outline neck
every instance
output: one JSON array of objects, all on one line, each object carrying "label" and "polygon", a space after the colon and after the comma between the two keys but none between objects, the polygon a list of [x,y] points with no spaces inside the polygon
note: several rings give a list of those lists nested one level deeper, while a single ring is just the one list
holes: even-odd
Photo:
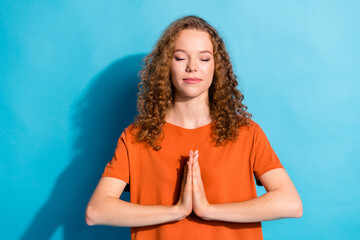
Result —
[{"label": "neck", "polygon": [[203,126],[208,124],[212,122],[212,117],[211,119],[210,113],[208,97],[207,92],[206,93],[196,98],[182,99],[175,96],[173,106],[169,108],[166,114],[166,121],[172,124],[186,128],[191,129]]}]

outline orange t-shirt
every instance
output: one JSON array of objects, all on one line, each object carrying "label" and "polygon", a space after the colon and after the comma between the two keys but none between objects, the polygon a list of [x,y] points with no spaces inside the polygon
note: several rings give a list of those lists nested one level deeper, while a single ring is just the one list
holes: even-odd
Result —
[{"label": "orange t-shirt", "polygon": [[[223,146],[216,147],[211,137],[211,124],[194,129],[186,129],[166,122],[163,126],[163,138],[160,151],[155,151],[149,146],[136,141],[135,137],[131,132],[132,124],[126,128],[120,137],[112,160],[108,163],[102,176],[118,178],[130,184],[130,202],[145,205],[175,205],[179,198],[184,165],[190,150],[199,150],[198,160],[207,199],[210,204],[236,202],[257,198],[254,175],[258,178],[267,171],[283,167],[271,146],[265,134],[257,123],[251,121],[250,125],[239,128],[239,136],[236,141],[230,142]],[[174,240],[187,239],[263,239],[261,226],[261,222],[249,223],[236,223],[232,222],[203,220],[193,213],[179,221],[143,227],[131,227],[131,239],[141,240],[170,239]]]}]

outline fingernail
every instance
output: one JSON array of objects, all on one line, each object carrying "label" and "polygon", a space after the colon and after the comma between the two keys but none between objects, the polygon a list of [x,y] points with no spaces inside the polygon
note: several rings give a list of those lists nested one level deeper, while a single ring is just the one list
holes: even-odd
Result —
[{"label": "fingernail", "polygon": [[196,150],[195,153],[196,155],[198,152],[198,150]]}]

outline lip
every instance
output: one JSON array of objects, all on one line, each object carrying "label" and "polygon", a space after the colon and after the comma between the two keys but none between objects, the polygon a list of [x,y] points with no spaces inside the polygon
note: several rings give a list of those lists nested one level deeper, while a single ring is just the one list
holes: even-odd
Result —
[{"label": "lip", "polygon": [[184,78],[183,80],[187,83],[191,84],[195,84],[201,82],[201,79],[199,78]]}]

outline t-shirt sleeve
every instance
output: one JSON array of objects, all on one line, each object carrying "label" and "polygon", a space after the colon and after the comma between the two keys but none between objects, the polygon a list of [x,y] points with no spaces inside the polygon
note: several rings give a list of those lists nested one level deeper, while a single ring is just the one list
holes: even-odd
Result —
[{"label": "t-shirt sleeve", "polygon": [[256,128],[254,134],[254,147],[253,145],[254,153],[254,161],[253,170],[258,183],[259,183],[259,177],[263,174],[273,169],[280,168],[284,168],[276,154],[271,146],[269,141],[265,134],[261,128],[258,124],[256,124]]},{"label": "t-shirt sleeve", "polygon": [[110,162],[108,162],[102,175],[102,177],[113,177],[124,181],[128,183],[129,185],[129,158],[128,149],[126,145],[126,139],[125,130],[121,135],[119,139],[113,156]]}]

